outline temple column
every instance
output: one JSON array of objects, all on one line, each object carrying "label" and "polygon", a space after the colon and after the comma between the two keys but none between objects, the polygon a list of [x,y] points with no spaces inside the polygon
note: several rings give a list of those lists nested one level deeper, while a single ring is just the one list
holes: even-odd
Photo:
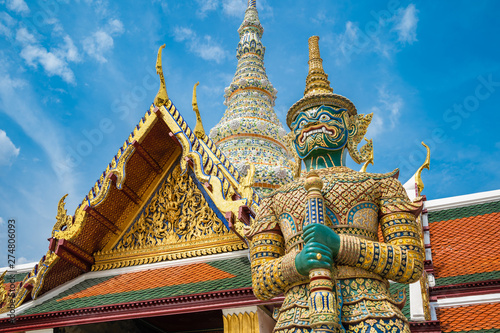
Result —
[{"label": "temple column", "polygon": [[250,306],[248,307],[244,307],[227,309],[223,309],[224,333],[271,333],[275,325],[274,319],[264,311],[260,306]]},{"label": "temple column", "polygon": [[410,315],[412,321],[425,321],[424,302],[421,291],[421,281],[419,281],[409,284],[410,304]]}]

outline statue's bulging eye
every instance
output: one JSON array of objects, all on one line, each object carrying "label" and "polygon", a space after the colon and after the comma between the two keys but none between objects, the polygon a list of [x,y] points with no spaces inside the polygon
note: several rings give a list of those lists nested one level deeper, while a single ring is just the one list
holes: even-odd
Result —
[{"label": "statue's bulging eye", "polygon": [[302,129],[303,128],[304,128],[307,123],[307,122],[306,120],[302,120],[299,124],[298,128]]},{"label": "statue's bulging eye", "polygon": [[325,114],[322,114],[319,119],[320,121],[325,122],[331,120],[331,117]]}]

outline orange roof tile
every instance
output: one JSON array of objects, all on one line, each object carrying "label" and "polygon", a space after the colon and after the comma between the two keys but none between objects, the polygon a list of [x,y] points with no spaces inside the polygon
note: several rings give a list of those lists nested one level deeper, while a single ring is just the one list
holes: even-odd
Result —
[{"label": "orange roof tile", "polygon": [[234,275],[214,267],[205,263],[201,263],[184,266],[169,267],[129,273],[116,276],[110,279],[76,293],[57,300],[61,301],[70,299],[118,293],[157,288],[161,287],[185,284],[199,282],[223,279],[235,277]]},{"label": "orange roof tile", "polygon": [[441,322],[441,328],[443,332],[473,331],[495,329],[500,329],[500,303],[491,303],[489,304],[483,304],[460,307],[452,308],[441,308],[437,309],[437,314],[438,318]]},{"label": "orange roof tile", "polygon": [[462,275],[498,271],[500,270],[500,238],[500,212],[445,221],[434,222],[430,224],[431,242],[432,254],[436,277],[439,278]]}]

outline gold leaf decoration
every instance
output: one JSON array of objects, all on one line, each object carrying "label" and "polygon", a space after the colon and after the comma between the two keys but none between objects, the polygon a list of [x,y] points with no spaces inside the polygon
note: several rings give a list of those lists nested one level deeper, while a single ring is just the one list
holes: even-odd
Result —
[{"label": "gold leaf decoration", "polygon": [[153,247],[159,245],[180,243],[194,240],[204,236],[228,234],[229,231],[208,204],[192,179],[187,173],[181,174],[181,169],[177,165],[153,197],[148,205],[139,216],[131,228],[118,243],[116,249],[123,249]]}]

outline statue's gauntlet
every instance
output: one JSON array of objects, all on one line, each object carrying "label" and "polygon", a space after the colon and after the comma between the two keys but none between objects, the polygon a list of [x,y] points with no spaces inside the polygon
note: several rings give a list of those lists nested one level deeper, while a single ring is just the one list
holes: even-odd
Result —
[{"label": "statue's gauntlet", "polygon": [[372,241],[349,235],[340,235],[341,241],[339,253],[336,260],[338,264],[359,267],[371,272],[373,272],[385,278],[404,283],[414,282],[420,278],[423,269],[424,251],[418,225],[413,214],[406,212],[399,212],[386,215],[381,220],[382,233],[384,238],[384,242]]}]

